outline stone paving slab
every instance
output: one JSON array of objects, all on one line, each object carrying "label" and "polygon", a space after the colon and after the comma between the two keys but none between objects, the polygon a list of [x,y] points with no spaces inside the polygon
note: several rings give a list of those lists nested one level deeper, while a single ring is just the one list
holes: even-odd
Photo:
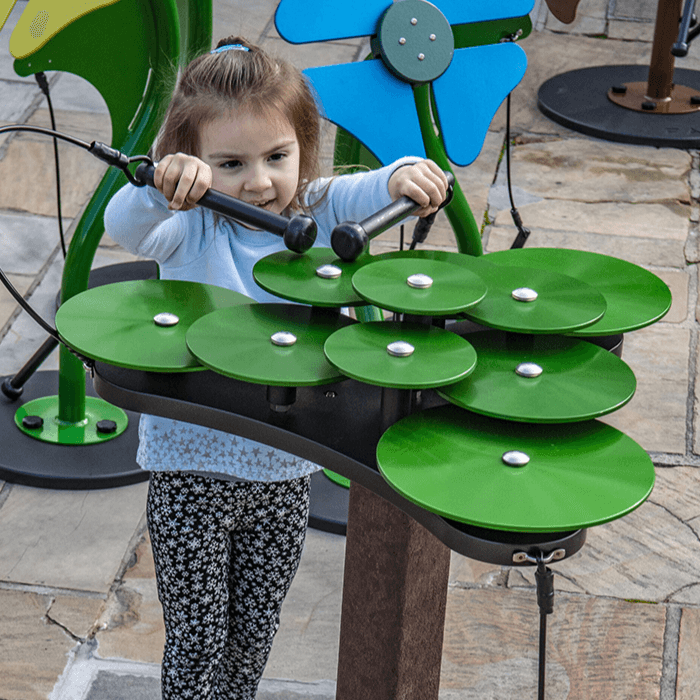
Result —
[{"label": "stone paving slab", "polygon": [[[657,700],[662,665],[665,610],[663,606],[634,604],[616,600],[559,593],[556,597],[553,614],[548,617],[548,645],[547,700],[618,700],[623,697],[638,700]],[[444,654],[440,688],[448,691],[448,696],[465,700],[536,697],[539,613],[534,592],[491,589],[453,589],[448,596]]]},{"label": "stone paving slab", "polygon": [[0,563],[0,581],[107,593],[120,569],[122,560],[129,549],[129,545],[143,519],[147,484],[142,483],[117,489],[78,491],[59,491],[14,485],[0,510],[0,549],[3,553]]}]

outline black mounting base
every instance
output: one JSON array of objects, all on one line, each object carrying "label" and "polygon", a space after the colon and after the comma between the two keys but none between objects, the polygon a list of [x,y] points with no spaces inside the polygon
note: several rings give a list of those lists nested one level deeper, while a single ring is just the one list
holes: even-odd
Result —
[{"label": "black mounting base", "polygon": [[[595,66],[558,75],[545,82],[540,88],[538,95],[538,108],[552,120],[575,131],[606,140],[632,144],[687,149],[700,148],[700,112],[681,114],[661,114],[631,110],[613,103],[607,96],[608,90],[615,85],[648,80],[649,67],[644,65]],[[676,68],[674,75],[675,84],[700,90],[700,72]]]}]

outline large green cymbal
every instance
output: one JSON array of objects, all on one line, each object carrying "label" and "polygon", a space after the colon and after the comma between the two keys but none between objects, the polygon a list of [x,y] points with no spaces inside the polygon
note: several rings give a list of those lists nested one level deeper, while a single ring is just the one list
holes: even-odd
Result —
[{"label": "large green cymbal", "polygon": [[485,297],[486,285],[482,279],[465,267],[440,260],[406,256],[378,260],[362,266],[352,277],[352,284],[356,292],[366,300],[382,308],[402,313],[430,316],[441,316],[454,315],[472,307]]},{"label": "large green cymbal", "polygon": [[[537,334],[555,334],[571,332],[590,325],[602,317],[606,309],[606,303],[602,294],[591,286],[572,277],[541,269],[525,267],[486,265],[479,273],[488,286],[488,294],[479,304],[465,312],[465,316],[483,325],[501,330]],[[534,300],[517,300],[514,296],[537,295]]]},{"label": "large green cymbal", "polygon": [[561,272],[587,283],[599,290],[606,299],[607,307],[604,317],[592,325],[572,332],[576,336],[593,336],[612,335],[632,331],[654,323],[664,316],[670,308],[672,300],[670,291],[665,283],[654,274],[637,265],[611,256],[585,251],[549,248],[525,248],[492,253],[485,256],[493,264],[527,266]]},{"label": "large green cymbal", "polygon": [[281,298],[301,303],[325,307],[336,307],[362,305],[366,303],[354,291],[351,281],[354,272],[372,259],[368,254],[351,263],[340,260],[330,248],[312,248],[302,255],[285,250],[265,257],[256,263],[253,269],[253,273],[256,283],[265,290]]},{"label": "large green cymbal", "polygon": [[327,361],[323,352],[324,341],[334,332],[347,325],[355,323],[350,318],[311,307],[287,304],[261,303],[223,309],[203,317],[191,326],[186,338],[189,349],[204,365],[221,374],[252,383],[291,387],[321,385],[341,380],[345,377]]},{"label": "large green cymbal", "polygon": [[[251,303],[249,298],[239,293],[216,286],[176,280],[140,280],[123,282],[95,287],[73,297],[61,305],[56,315],[56,327],[67,344],[87,357],[116,366],[154,372],[178,372],[204,369],[187,348],[185,336],[190,325],[200,317],[222,308]],[[158,325],[154,319],[161,314],[173,314],[177,319],[167,316],[163,322],[175,325]]]},{"label": "large green cymbal", "polygon": [[[471,373],[476,365],[477,355],[469,342],[451,332],[434,327],[413,323],[400,323],[387,321],[358,324],[344,328],[332,334],[325,343],[324,350],[329,361],[347,376],[369,384],[400,389],[418,389],[431,388],[455,382]],[[396,347],[396,343],[409,344]],[[402,352],[411,353],[401,357]]]},{"label": "large green cymbal", "polygon": [[608,414],[624,406],[633,397],[636,387],[636,379],[630,367],[615,355],[583,340],[561,336],[537,336],[490,331],[468,334],[467,339],[474,345],[478,358],[478,365],[469,378],[438,390],[441,396],[463,408],[496,418],[533,423],[560,423],[587,420]]},{"label": "large green cymbal", "polygon": [[[591,527],[622,517],[642,504],[651,492],[654,482],[653,464],[643,448],[623,433],[596,420],[559,426],[507,422],[477,415],[452,406],[423,410],[393,424],[378,442],[377,459],[381,473],[396,490],[409,500],[430,511],[455,520],[490,529],[520,532],[559,532]],[[504,461],[520,462],[528,460],[524,466],[511,466]]]}]

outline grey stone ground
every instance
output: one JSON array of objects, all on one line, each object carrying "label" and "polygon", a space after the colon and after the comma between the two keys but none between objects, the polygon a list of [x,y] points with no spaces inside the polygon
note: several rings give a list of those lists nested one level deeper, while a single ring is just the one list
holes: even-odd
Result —
[{"label": "grey stone ground", "polygon": [[[513,179],[522,217],[533,232],[528,245],[569,247],[608,253],[652,269],[671,286],[675,303],[663,322],[626,336],[624,356],[639,378],[636,398],[608,420],[648,449],[657,467],[657,484],[649,501],[625,518],[591,530],[584,550],[555,566],[557,592],[549,639],[548,700],[697,700],[700,696],[700,477],[700,434],[697,428],[697,278],[700,181],[698,152],[614,144],[584,137],[548,121],[536,108],[537,89],[547,78],[573,68],[620,63],[648,64],[656,6],[654,0],[581,0],[575,24],[563,26],[539,2],[533,14],[535,32],[522,43],[530,65],[513,101]],[[144,515],[146,485],[87,492],[36,489],[0,482],[0,700],[156,699],[163,634]],[[501,700],[536,696],[537,613],[531,572],[480,563],[453,555],[440,689],[442,700]],[[258,696],[260,700],[326,700],[334,696],[344,538],[311,530],[299,573],[284,607],[282,625]],[[62,268],[56,225],[51,145],[38,136],[16,135],[0,139],[0,267],[41,312],[50,317]],[[216,37],[239,31],[305,67],[356,60],[365,54],[364,40],[295,47],[281,42],[271,21],[276,1],[214,0]],[[488,251],[508,248],[515,235],[504,194],[505,173],[499,158],[504,137],[504,113],[497,114],[478,161],[457,173],[478,219],[484,222],[484,241]],[[102,100],[91,87],[66,74],[50,75],[60,129],[86,138],[109,141],[109,121]],[[15,76],[8,47],[11,30],[27,3],[20,0],[0,35],[0,123],[28,122],[48,125],[47,109],[34,80]],[[14,373],[44,340],[42,331],[0,290],[0,376]],[[69,146],[61,154],[64,173],[83,171],[81,177],[64,177],[64,216],[75,221],[103,172],[95,162]],[[96,266],[131,258],[105,238],[97,254]],[[454,242],[445,223],[430,235],[433,247],[454,249]],[[677,65],[700,70],[697,47]],[[391,232],[375,242],[378,250],[396,244]],[[44,368],[57,368],[54,356]]]}]

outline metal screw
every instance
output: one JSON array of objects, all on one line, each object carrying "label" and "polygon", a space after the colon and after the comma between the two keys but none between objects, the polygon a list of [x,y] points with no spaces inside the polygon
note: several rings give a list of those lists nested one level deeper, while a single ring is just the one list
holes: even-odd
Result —
[{"label": "metal screw", "polygon": [[431,42],[432,41],[435,41],[437,37],[436,36],[435,34],[430,34],[429,38]]},{"label": "metal screw", "polygon": [[405,37],[401,37],[399,40],[399,44],[402,45],[406,44],[406,39]]},{"label": "metal screw", "polygon": [[410,20],[410,22],[413,26],[417,25],[418,20],[415,17]]},{"label": "metal screw", "polygon": [[626,94],[628,88],[624,85],[613,85],[611,89],[614,95],[615,94]]},{"label": "metal screw", "polygon": [[337,393],[336,392],[332,390],[329,390],[325,392],[325,396],[326,398],[330,398],[332,399],[337,397]]},{"label": "metal screw", "polygon": [[418,59],[419,61],[423,61],[425,59],[425,55],[423,53],[419,53],[418,55]]},{"label": "metal screw", "polygon": [[641,106],[643,110],[648,111],[652,111],[656,109],[656,102],[650,101],[644,101]]},{"label": "metal screw", "polygon": [[44,421],[40,416],[32,415],[28,415],[23,417],[22,424],[25,429],[34,430],[38,429],[43,427]]}]

